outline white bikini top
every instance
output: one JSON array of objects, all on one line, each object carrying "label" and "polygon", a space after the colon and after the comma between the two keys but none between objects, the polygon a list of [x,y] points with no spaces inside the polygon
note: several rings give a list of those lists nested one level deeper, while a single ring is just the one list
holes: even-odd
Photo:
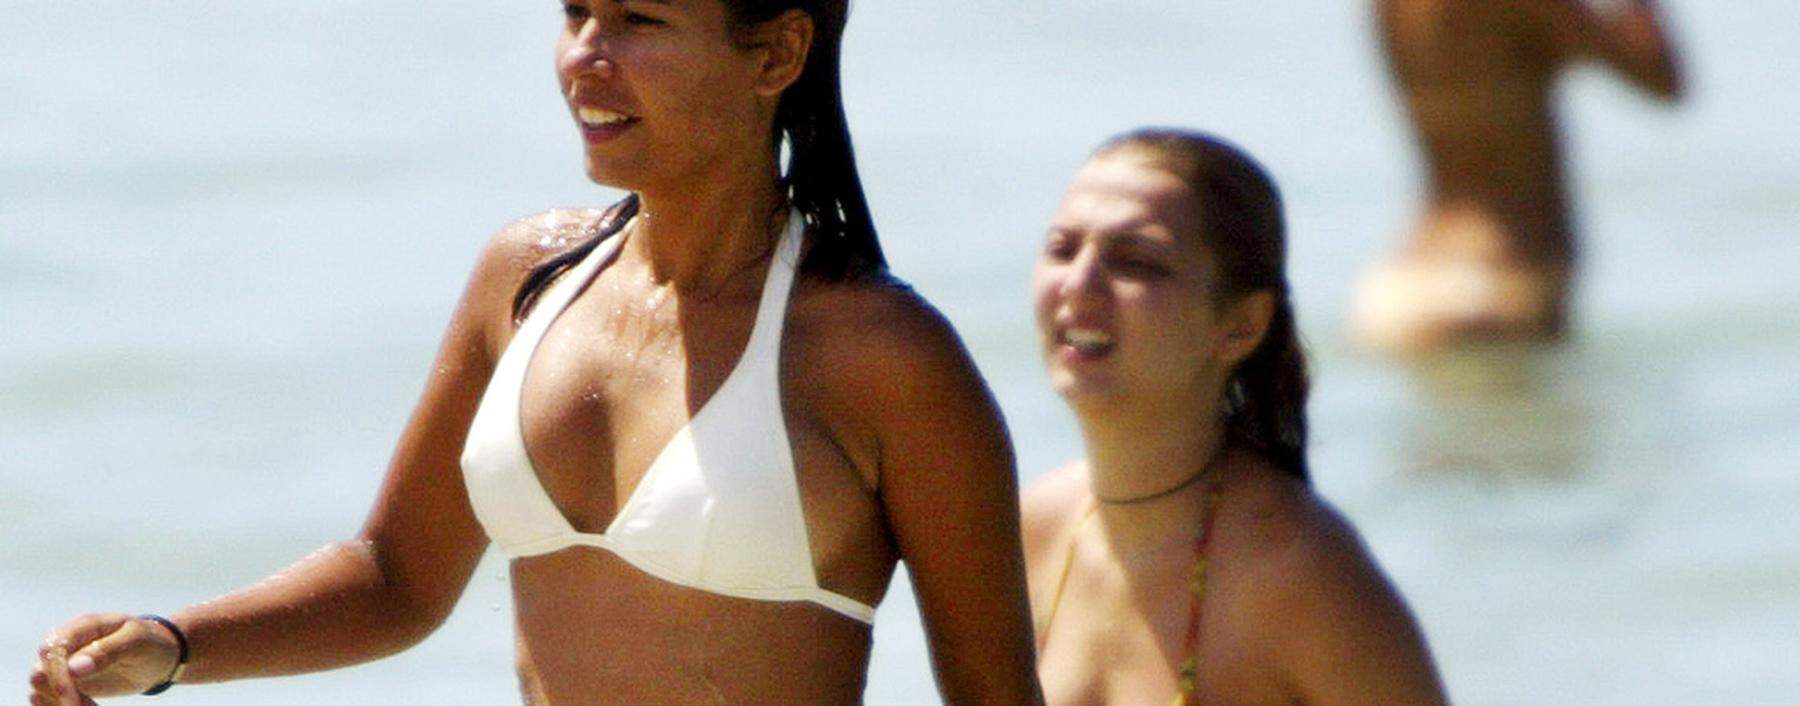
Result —
[{"label": "white bikini top", "polygon": [[782,328],[803,237],[804,222],[794,214],[783,232],[768,271],[750,339],[738,363],[718,390],[667,444],[604,532],[596,534],[576,531],[543,488],[525,447],[520,416],[521,393],[529,360],[553,321],[615,255],[629,226],[603,242],[543,293],[500,358],[469,430],[461,462],[470,502],[487,535],[511,558],[534,556],[581,545],[605,549],[646,573],[675,584],[722,595],[769,601],[808,601],[872,625],[873,607],[818,585],[780,398],[778,369]]}]

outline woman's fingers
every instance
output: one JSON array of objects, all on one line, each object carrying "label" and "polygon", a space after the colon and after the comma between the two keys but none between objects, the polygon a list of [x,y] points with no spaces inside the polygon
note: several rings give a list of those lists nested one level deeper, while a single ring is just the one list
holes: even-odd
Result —
[{"label": "woman's fingers", "polygon": [[50,647],[49,653],[43,660],[47,677],[47,688],[48,704],[55,706],[82,706],[83,699],[67,669],[65,648],[60,645]]},{"label": "woman's fingers", "polygon": [[[82,693],[77,684],[78,675],[94,675],[101,667],[93,654],[82,651],[113,635],[130,623],[131,618],[124,613],[86,614],[71,620],[52,631],[38,649],[38,659],[31,676],[33,706],[82,706],[94,703]],[[110,653],[102,648],[97,654],[104,656]],[[76,655],[71,665],[71,654]],[[80,668],[72,673],[72,667]]]},{"label": "woman's fingers", "polygon": [[40,657],[47,656],[52,649],[61,648],[65,657],[79,650],[87,644],[114,632],[131,620],[130,616],[120,613],[109,613],[105,614],[85,614],[68,621],[51,632],[39,650]]},{"label": "woman's fingers", "polygon": [[171,635],[154,623],[141,619],[133,619],[106,635],[87,644],[71,656],[68,663],[69,671],[84,694],[106,696],[138,693],[166,678],[176,669],[180,648]]},{"label": "woman's fingers", "polygon": [[77,685],[74,677],[69,672],[67,661],[63,660],[53,660],[51,665],[52,673],[58,677],[58,687],[55,691],[57,700],[53,703],[57,706],[97,706],[93,700],[84,694]]},{"label": "woman's fingers", "polygon": [[40,656],[36,661],[30,677],[30,682],[32,689],[30,703],[34,706],[54,706],[54,697],[48,664],[44,658]]},{"label": "woman's fingers", "polygon": [[120,656],[129,654],[132,647],[145,642],[143,631],[128,624],[98,639],[88,643],[72,654],[68,661],[69,672],[76,679],[81,680],[104,671],[113,666]]}]

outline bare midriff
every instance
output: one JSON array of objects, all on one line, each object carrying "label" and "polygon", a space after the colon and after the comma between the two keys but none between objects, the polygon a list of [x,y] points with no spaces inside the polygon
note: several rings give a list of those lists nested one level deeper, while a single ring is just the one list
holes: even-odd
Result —
[{"label": "bare midriff", "polygon": [[586,706],[597,703],[664,704],[861,704],[870,646],[870,626],[812,603],[759,601],[717,595],[672,584],[647,575],[603,549],[572,547],[554,553],[512,561],[520,687],[528,706]]}]

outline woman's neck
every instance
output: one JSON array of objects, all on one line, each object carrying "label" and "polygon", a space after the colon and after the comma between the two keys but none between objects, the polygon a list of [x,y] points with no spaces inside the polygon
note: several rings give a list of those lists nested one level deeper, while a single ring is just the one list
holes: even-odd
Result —
[{"label": "woman's neck", "polygon": [[739,273],[765,258],[775,245],[778,229],[785,225],[782,195],[772,153],[765,158],[748,159],[746,164],[719,164],[703,176],[685,179],[674,187],[639,191],[640,205],[635,235],[625,243],[629,254],[645,262],[654,283],[672,285],[677,293],[717,293]]},{"label": "woman's neck", "polygon": [[1176,405],[1186,414],[1159,410],[1086,410],[1078,414],[1086,446],[1089,481],[1099,514],[1116,549],[1123,552],[1151,550],[1172,540],[1191,541],[1201,518],[1204,497],[1217,478],[1226,440],[1223,419],[1209,412],[1212,406]]}]

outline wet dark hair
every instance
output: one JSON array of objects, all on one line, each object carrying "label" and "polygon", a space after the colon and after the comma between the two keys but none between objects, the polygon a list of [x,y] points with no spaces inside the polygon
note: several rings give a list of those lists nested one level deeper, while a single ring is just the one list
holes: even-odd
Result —
[{"label": "wet dark hair", "polygon": [[1304,481],[1309,478],[1306,456],[1307,426],[1305,407],[1310,387],[1305,356],[1297,331],[1286,272],[1286,233],[1280,192],[1265,170],[1243,150],[1209,134],[1174,128],[1143,128],[1111,138],[1095,151],[1094,157],[1136,157],[1183,180],[1194,193],[1201,223],[1200,242],[1212,257],[1219,283],[1217,305],[1224,306],[1256,292],[1271,292],[1275,306],[1267,333],[1254,351],[1235,366],[1226,389],[1226,430],[1231,442],[1253,448],[1266,455],[1277,467]]},{"label": "wet dark hair", "polygon": [[[848,13],[848,0],[720,0],[725,5],[732,35],[742,38],[748,30],[797,8],[812,18],[815,34],[801,75],[783,93],[776,111],[772,137],[778,150],[785,144],[787,157],[781,184],[790,205],[801,214],[814,238],[802,266],[808,273],[840,281],[887,267],[857,170],[842,99],[840,62],[842,37]],[[639,198],[633,193],[609,209],[592,238],[534,267],[514,297],[514,320],[522,319],[537,295],[550,281],[591,252],[599,243],[622,228],[639,210]]]}]

